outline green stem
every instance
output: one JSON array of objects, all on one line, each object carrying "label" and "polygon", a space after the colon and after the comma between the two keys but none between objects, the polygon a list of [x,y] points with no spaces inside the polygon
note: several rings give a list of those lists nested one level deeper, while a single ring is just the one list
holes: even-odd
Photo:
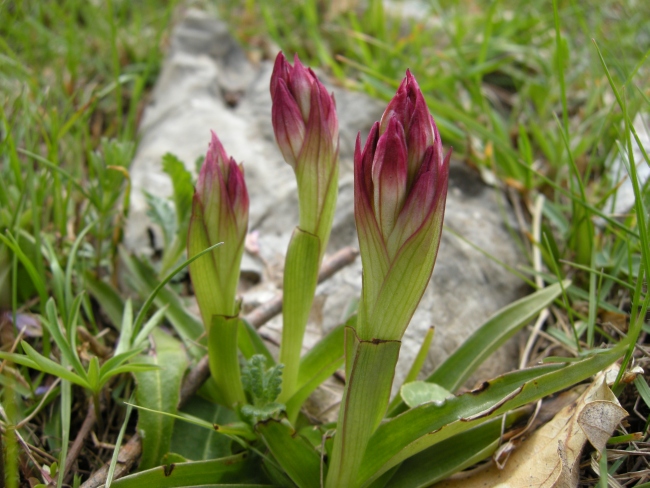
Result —
[{"label": "green stem", "polygon": [[401,341],[385,341],[379,340],[363,341],[359,339],[354,329],[348,328],[346,332],[346,349],[352,349],[347,358],[346,370],[349,374],[341,405],[329,471],[326,482],[326,488],[346,487],[353,488],[360,486],[364,480],[358,479],[358,472],[370,438],[384,417],[388,405],[394,373],[401,345]]},{"label": "green stem", "polygon": [[316,236],[296,228],[288,248],[285,266],[284,277],[283,330],[279,358],[279,362],[284,365],[282,391],[278,401],[285,402],[296,392],[303,339],[317,284],[321,250],[320,239]]},{"label": "green stem", "polygon": [[245,403],[246,399],[242,384],[238,356],[238,341],[239,317],[228,317],[215,315],[212,319],[212,323],[208,333],[208,350],[210,371],[227,406],[231,407],[237,404],[241,405]]}]

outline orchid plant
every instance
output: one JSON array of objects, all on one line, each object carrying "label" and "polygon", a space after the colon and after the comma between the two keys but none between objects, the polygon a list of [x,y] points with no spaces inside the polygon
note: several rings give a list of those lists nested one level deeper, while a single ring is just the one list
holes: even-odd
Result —
[{"label": "orchid plant", "polygon": [[[260,470],[248,470],[249,462],[239,454],[213,462],[240,467],[233,479],[224,474],[218,480],[235,479],[242,483],[262,480],[277,486],[324,487],[426,486],[488,455],[496,449],[500,430],[525,414],[525,404],[588,377],[619,357],[624,345],[572,364],[552,364],[506,374],[469,395],[453,395],[489,354],[559,295],[562,284],[553,285],[515,303],[495,315],[425,382],[414,381],[431,341],[428,336],[399,395],[388,405],[402,337],[432,275],[441,236],[449,176],[451,149],[445,157],[441,137],[415,78],[409,70],[380,120],[374,124],[363,147],[358,134],[354,157],[354,208],[363,272],[358,311],[307,354],[301,357],[304,334],[332,224],[337,196],[339,132],[335,101],[312,70],[303,66],[296,55],[292,66],[281,53],[277,56],[271,80],[272,122],[278,147],[297,177],[299,218],[285,258],[282,338],[277,362],[266,350],[254,355],[238,338],[251,332],[240,317],[235,294],[248,212],[248,197],[241,167],[228,156],[214,133],[197,182],[188,240],[190,258],[222,240],[225,244],[190,264],[192,280],[208,338],[209,363],[218,401],[237,413],[234,423],[214,427],[236,439],[240,448],[259,461]],[[337,423],[313,428],[299,415],[303,401],[327,377],[344,364],[346,383]],[[448,442],[465,442],[467,448],[449,455]],[[419,456],[432,456],[438,461],[417,464]]]},{"label": "orchid plant", "polygon": [[[119,456],[115,453],[107,485],[118,487],[165,486],[297,486],[301,488],[425,487],[490,456],[497,449],[502,431],[527,414],[527,404],[588,378],[618,359],[629,346],[629,340],[571,363],[558,362],[516,371],[485,382],[479,390],[459,395],[460,388],[488,356],[559,296],[567,282],[553,284],[498,311],[425,380],[416,381],[433,336],[428,334],[396,398],[389,398],[402,338],[432,275],[442,232],[451,152],[444,153],[440,134],[415,77],[409,70],[379,121],[374,124],[364,144],[358,134],[354,156],[354,208],[363,272],[358,310],[301,357],[304,335],[333,221],[338,189],[339,130],[335,100],[312,70],[295,58],[292,66],[280,52],[271,77],[272,121],[278,146],[297,177],[299,218],[287,251],[284,274],[283,327],[279,358],[270,353],[249,318],[241,315],[237,289],[248,223],[249,201],[243,167],[230,156],[214,132],[194,190],[187,234],[187,261],[171,274],[188,265],[202,319],[205,341],[194,318],[175,305],[175,296],[162,290],[169,277],[156,286],[133,325],[130,304],[122,325],[121,353],[107,362],[118,372],[134,372],[138,383],[139,432],[144,441],[142,471],[111,482]],[[153,334],[150,342],[158,347],[145,364],[119,365],[138,353],[163,311],[143,325],[146,312],[158,294],[175,309],[171,320],[198,360],[202,345],[207,346],[210,378],[200,393],[208,400],[209,422],[195,411],[176,414],[176,403],[187,401],[188,393],[179,393],[188,357],[170,344],[176,340],[162,333]],[[150,422],[147,394],[165,382],[171,412],[156,412],[206,429],[212,435],[223,437],[216,456],[190,457],[168,452],[173,431],[160,432],[160,422]],[[311,392],[343,366],[346,382],[336,424],[314,425],[300,411]],[[96,361],[87,372],[71,357],[74,375],[64,366],[57,369],[65,380],[96,391],[113,373]],[[53,362],[26,348],[29,357],[1,352],[0,357],[44,372],[54,368]],[[49,328],[62,349],[75,338],[72,329],[60,334],[53,303],[48,301]],[[156,282],[136,261],[124,257],[127,267],[145,283]],[[179,375],[162,378],[166,362],[177,364]],[[177,171],[179,163],[169,160],[167,165]]]}]

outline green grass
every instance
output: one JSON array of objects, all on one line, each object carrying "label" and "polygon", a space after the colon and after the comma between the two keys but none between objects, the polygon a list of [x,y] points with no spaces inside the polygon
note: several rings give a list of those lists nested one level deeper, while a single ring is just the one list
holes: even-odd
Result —
[{"label": "green grass", "polygon": [[[556,304],[548,332],[576,355],[622,335],[605,324],[603,310],[627,317],[629,335],[637,339],[649,332],[647,279],[650,268],[649,224],[650,186],[638,180],[636,166],[650,164],[647,154],[634,159],[632,122],[639,112],[650,113],[650,33],[649,2],[505,1],[432,1],[423,6],[427,14],[411,20],[394,17],[378,0],[369,0],[367,10],[333,10],[329,1],[238,2],[230,0],[217,5],[242,42],[253,50],[261,38],[271,38],[288,54],[297,52],[306,64],[322,67],[345,86],[389,100],[408,67],[416,75],[445,142],[464,163],[489,173],[531,214],[537,196],[545,195],[541,224],[542,242],[531,242],[532,228],[517,233],[532,262],[527,277],[533,279],[532,247],[540,247],[547,284],[569,276],[575,283]],[[29,312],[45,315],[47,298],[54,295],[65,322],[75,296],[80,296],[84,326],[108,348],[116,341],[100,311],[102,300],[119,302],[116,273],[122,225],[128,216],[128,167],[137,146],[137,121],[161,64],[177,2],[110,0],[106,2],[71,0],[44,2],[0,0],[0,309],[15,316]],[[29,441],[59,458],[61,441],[45,433],[62,432],[56,418],[63,413],[64,438],[79,427],[68,413],[80,393],[63,383],[57,398],[41,405],[35,389],[45,385],[45,377],[20,369],[4,374],[5,425],[12,425],[39,408],[31,431],[20,431]],[[636,203],[627,215],[612,215],[608,200],[623,177],[632,180]],[[104,284],[103,299],[89,296],[83,277],[89,273]],[[7,452],[8,486],[15,486],[16,446],[10,445]],[[607,168],[617,156],[626,160],[627,173],[610,178]],[[29,341],[47,357],[51,343],[45,329],[43,338]],[[610,465],[610,475],[624,474],[628,461]],[[127,399],[132,385],[126,380],[118,385]],[[111,419],[119,431],[123,419]],[[633,359],[631,347],[625,361]]]}]

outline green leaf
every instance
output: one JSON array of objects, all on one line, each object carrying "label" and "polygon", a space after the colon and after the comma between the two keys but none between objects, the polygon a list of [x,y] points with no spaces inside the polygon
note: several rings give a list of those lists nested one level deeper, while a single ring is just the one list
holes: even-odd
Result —
[{"label": "green leaf", "polygon": [[[231,439],[221,434],[216,429],[206,429],[200,426],[184,422],[175,422],[171,445],[171,450],[190,460],[206,460],[231,455]],[[237,416],[233,411],[221,406],[216,405],[195,395],[185,404],[181,413],[191,415],[212,425],[229,423],[237,420]]]},{"label": "green leaf", "polygon": [[112,482],[111,488],[176,488],[203,485],[219,486],[219,484],[227,484],[227,486],[254,487],[271,486],[247,483],[248,479],[254,478],[251,465],[246,461],[249,457],[248,451],[236,455],[214,460],[174,464],[167,466],[161,466],[136,473]]},{"label": "green leaf", "polygon": [[212,315],[212,321],[208,333],[208,354],[210,371],[220,393],[220,402],[230,407],[243,404],[247,401],[242,384],[237,345],[239,328],[239,317],[226,317],[222,315]]},{"label": "green leaf", "polygon": [[97,393],[101,389],[99,368],[99,361],[97,357],[93,356],[90,361],[87,374],[88,382],[89,386],[93,393]]},{"label": "green leaf", "polygon": [[299,488],[320,488],[325,473],[321,473],[321,460],[320,456],[306,439],[297,433],[286,421],[269,420],[256,425],[256,429],[261,435],[273,455],[284,471]]},{"label": "green leaf", "polygon": [[246,364],[242,370],[242,385],[251,398],[252,405],[244,405],[241,410],[242,414],[254,423],[277,416],[280,412],[285,410],[285,405],[275,401],[278,397],[282,389],[282,374],[284,366],[281,364],[274,365],[267,369],[266,366],[266,358],[262,355],[254,355]]},{"label": "green leaf", "polygon": [[507,411],[521,406],[568,387],[581,381],[600,371],[620,357],[627,347],[627,342],[623,341],[614,348],[601,352],[581,361],[564,366],[556,364],[521,370],[504,375],[484,384],[481,389],[446,400],[442,405],[435,403],[427,403],[411,409],[381,425],[371,437],[359,474],[359,480],[367,484],[389,469],[415,454],[454,435],[458,434]]},{"label": "green leaf", "polygon": [[333,374],[342,366],[344,359],[344,335],[346,326],[353,327],[356,320],[356,314],[344,324],[338,326],[306,353],[301,360],[297,390],[287,402],[287,416],[292,423],[295,421],[302,405],[312,392],[324,381]]},{"label": "green leaf", "polygon": [[169,175],[173,188],[173,198],[175,206],[175,212],[179,231],[183,226],[187,227],[191,211],[194,191],[194,187],[191,174],[185,167],[184,163],[171,153],[167,153],[163,156],[162,163],[163,171]]},{"label": "green leaf", "polygon": [[312,304],[317,283],[320,260],[320,239],[316,236],[296,228],[292,236],[286,255],[284,275],[283,327],[279,361],[286,367],[281,401],[285,402],[295,393],[298,379],[300,360],[305,330]]},{"label": "green leaf", "polygon": [[[440,366],[426,381],[435,383],[453,392],[457,390],[477,369],[490,355],[561,294],[562,289],[559,282],[545,288],[519,300],[505,307],[493,315],[450,356]],[[563,284],[565,288],[569,286],[570,282],[566,280]]]},{"label": "green leaf", "polygon": [[351,328],[345,328],[351,333],[345,337],[353,345],[350,360],[346,359],[350,366],[346,367],[350,372],[341,405],[328,478],[326,487],[357,486],[359,468],[363,459],[363,454],[369,446],[369,441],[385,415],[390,395],[395,366],[397,361],[401,343],[397,341],[361,341]]},{"label": "green leaf", "polygon": [[415,407],[428,402],[439,402],[443,401],[447,398],[455,396],[453,394],[438,384],[421,381],[415,381],[405,384],[401,387],[400,392],[403,401],[411,408]]},{"label": "green leaf", "polygon": [[[491,456],[499,446],[503,424],[502,418],[497,418],[439,443],[404,461],[391,479],[389,486],[393,488],[426,488],[443,479]],[[510,427],[516,418],[521,417],[521,413],[517,415],[509,415],[506,420],[505,427]]]},{"label": "green leaf", "polygon": [[133,330],[133,309],[131,300],[130,298],[125,301],[123,311],[122,320],[120,328],[120,335],[118,344],[114,352],[114,357],[119,356],[130,349],[131,345]]},{"label": "green leaf", "polygon": [[[434,336],[435,328],[431,326],[427,331],[416,356],[404,380],[403,385],[415,381],[423,366],[427,357]],[[402,403],[402,396],[396,395],[388,406],[389,417],[393,415],[390,414],[398,408]]]},{"label": "green leaf", "polygon": [[46,314],[47,316],[43,323],[51,335],[58,347],[62,355],[74,369],[78,376],[86,380],[87,380],[86,372],[76,352],[76,349],[73,349],[68,339],[63,334],[59,326],[56,305],[53,298],[50,298],[46,304]]},{"label": "green leaf", "polygon": [[[23,349],[29,358],[35,363],[36,369],[61,378],[88,389],[91,389],[86,379],[80,377],[75,373],[70,371],[61,365],[43,356],[25,341],[20,341]],[[11,359],[20,364],[16,357]]]},{"label": "green leaf", "polygon": [[177,232],[177,219],[175,210],[170,201],[165,198],[151,194],[145,191],[144,194],[148,207],[146,214],[150,219],[162,229],[164,242],[162,248],[169,248]]},{"label": "green leaf", "polygon": [[240,325],[238,335],[238,346],[245,358],[248,360],[255,354],[260,354],[264,356],[270,364],[275,364],[275,360],[254,327],[249,322],[242,318],[240,318]]},{"label": "green leaf", "polygon": [[[133,373],[137,381],[136,400],[139,405],[152,409],[166,412],[175,413],[179,399],[181,381],[188,365],[186,355],[181,343],[164,332],[159,330],[153,332],[154,350],[148,355],[137,359],[142,363],[160,367],[154,371],[142,371]],[[147,469],[159,465],[164,454],[169,452],[173,427],[174,419],[153,413],[140,411],[138,422],[138,431],[141,435],[143,451],[140,465],[140,469]]]},{"label": "green leaf", "polygon": [[[135,257],[131,256],[121,248],[120,255],[129,272],[138,293],[143,297],[148,296],[147,301],[138,314],[139,323],[143,322],[148,307],[152,301],[160,308],[168,306],[165,315],[184,342],[191,343],[198,340],[204,331],[203,323],[186,310],[181,299],[174,291],[167,287],[159,287],[165,284],[179,269],[187,265],[187,261],[170,273],[166,280],[161,283],[152,269],[142,261]],[[197,347],[190,347],[193,356],[199,358],[204,355],[204,350]],[[139,332],[139,324],[134,325],[134,332]],[[199,253],[193,258],[195,259],[203,255]]]}]

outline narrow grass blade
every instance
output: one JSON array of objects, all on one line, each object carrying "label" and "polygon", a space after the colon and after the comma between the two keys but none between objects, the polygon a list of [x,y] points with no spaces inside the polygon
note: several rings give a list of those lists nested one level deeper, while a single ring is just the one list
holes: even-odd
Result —
[{"label": "narrow grass blade", "polygon": [[[128,255],[126,251],[120,248],[120,255],[129,272],[137,291],[142,296],[149,296],[137,316],[134,328],[134,333],[139,333],[140,327],[144,322],[148,310],[154,302],[160,308],[167,306],[166,316],[180,337],[188,344],[198,340],[205,330],[202,322],[186,310],[179,296],[172,290],[164,286],[177,272],[189,263],[188,260],[174,270],[161,282],[157,278],[155,272],[144,263],[136,258]],[[190,347],[191,354],[199,359],[206,352],[196,347]],[[191,259],[196,259],[218,246],[218,244],[196,255]]]},{"label": "narrow grass blade", "polygon": [[127,407],[124,420],[116,441],[114,450],[109,467],[106,479],[105,488],[110,488],[113,481],[113,478],[118,459],[119,452],[126,429],[129,422],[133,406],[129,404],[129,403],[133,401],[133,394],[132,394],[130,402],[126,403]]}]

